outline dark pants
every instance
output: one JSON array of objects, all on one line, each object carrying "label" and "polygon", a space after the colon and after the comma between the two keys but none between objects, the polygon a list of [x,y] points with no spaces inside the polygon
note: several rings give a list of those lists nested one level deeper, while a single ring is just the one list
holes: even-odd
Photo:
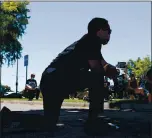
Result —
[{"label": "dark pants", "polygon": [[108,86],[106,87],[104,87],[104,96],[106,100],[109,100],[109,96],[110,94]]},{"label": "dark pants", "polygon": [[28,90],[28,98],[29,100],[33,100],[33,99],[35,96],[35,90]]},{"label": "dark pants", "polygon": [[89,88],[89,97],[90,101],[88,119],[92,120],[96,119],[101,110],[103,110],[104,95],[104,78],[103,74],[98,74],[89,72],[69,73],[65,73],[57,71],[55,71],[55,72],[47,74],[47,73],[42,75],[41,81],[40,83],[40,87],[43,97],[44,116],[48,128],[54,127],[58,120],[60,114],[60,110],[62,103],[65,98],[69,96],[70,93],[76,92],[77,89]]},{"label": "dark pants", "polygon": [[36,99],[39,99],[40,91],[39,89],[34,89],[36,90],[28,90],[28,98],[29,100],[33,100],[34,97],[36,97]]},{"label": "dark pants", "polygon": [[36,88],[35,91],[36,100],[37,99],[39,99],[40,93],[40,89]]}]

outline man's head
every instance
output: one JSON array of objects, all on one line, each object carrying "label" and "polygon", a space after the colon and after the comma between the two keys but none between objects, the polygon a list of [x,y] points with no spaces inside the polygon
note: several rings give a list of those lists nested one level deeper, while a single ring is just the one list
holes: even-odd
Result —
[{"label": "man's head", "polygon": [[31,74],[31,79],[34,79],[35,78],[35,74]]},{"label": "man's head", "polygon": [[89,22],[88,27],[88,34],[95,35],[99,37],[101,41],[101,44],[105,45],[106,44],[109,42],[110,38],[111,30],[109,24],[107,20],[103,18],[94,18]]}]

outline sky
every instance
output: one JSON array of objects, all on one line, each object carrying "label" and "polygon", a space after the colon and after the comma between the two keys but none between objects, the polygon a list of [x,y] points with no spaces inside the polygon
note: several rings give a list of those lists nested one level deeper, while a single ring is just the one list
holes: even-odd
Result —
[{"label": "sky", "polygon": [[[31,17],[27,26],[26,32],[20,40],[23,47],[22,57],[19,61],[18,83],[18,87],[19,91],[24,89],[26,78],[26,69],[24,66],[24,55],[29,54],[28,79],[31,73],[35,73],[38,84],[41,78],[41,75],[44,70],[50,63],[62,50],[75,41],[81,38],[87,31],[87,27],[88,23],[92,18],[96,17],[100,17],[105,18],[108,20],[112,30],[111,39],[107,45],[103,46],[101,51],[106,61],[114,65],[116,65],[118,61],[128,61],[130,58],[135,60],[139,57],[143,58],[144,57],[151,54],[151,6],[150,2],[70,2],[31,2],[29,6],[30,11],[29,15]],[[15,92],[16,74],[16,65],[8,67],[5,64],[2,68],[2,84],[10,86]]]}]

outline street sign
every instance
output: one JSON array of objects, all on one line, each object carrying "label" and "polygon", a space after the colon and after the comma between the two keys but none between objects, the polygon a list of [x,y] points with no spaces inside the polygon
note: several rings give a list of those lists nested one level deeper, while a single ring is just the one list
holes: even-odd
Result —
[{"label": "street sign", "polygon": [[28,55],[25,55],[24,58],[24,66],[28,66]]}]

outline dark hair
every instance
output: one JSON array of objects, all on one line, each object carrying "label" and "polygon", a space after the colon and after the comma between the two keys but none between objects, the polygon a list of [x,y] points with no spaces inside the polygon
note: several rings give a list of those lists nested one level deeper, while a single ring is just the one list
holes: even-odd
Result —
[{"label": "dark hair", "polygon": [[32,72],[31,76],[35,76],[34,72],[33,74]]},{"label": "dark hair", "polygon": [[88,33],[90,34],[94,34],[95,33],[102,28],[103,29],[110,28],[107,20],[103,18],[101,18],[95,17],[97,18],[93,18],[88,24]]}]

